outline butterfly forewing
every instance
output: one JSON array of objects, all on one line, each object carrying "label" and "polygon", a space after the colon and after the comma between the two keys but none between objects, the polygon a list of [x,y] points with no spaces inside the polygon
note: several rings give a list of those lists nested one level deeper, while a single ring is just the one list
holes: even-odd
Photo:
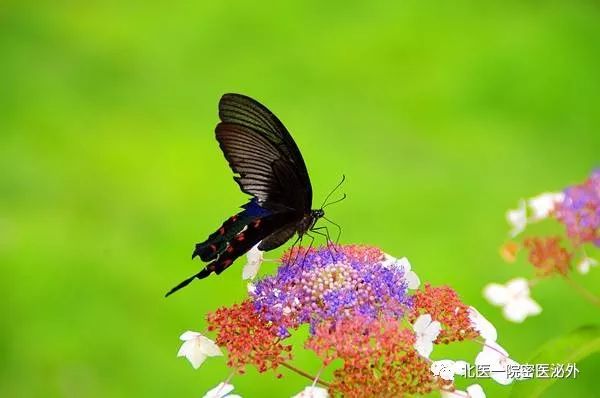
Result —
[{"label": "butterfly forewing", "polygon": [[[294,194],[297,199],[293,205],[300,206],[299,211],[309,211],[312,200],[312,188],[306,167],[301,154],[295,142],[287,130],[275,115],[258,102],[248,97],[237,94],[224,94],[219,103],[219,115],[222,121],[217,127],[217,138],[226,157],[228,156],[229,149],[224,148],[219,136],[219,131],[226,130],[232,125],[242,126],[251,132],[253,145],[240,153],[239,147],[232,148],[236,152],[235,160],[230,160],[230,165],[233,171],[241,175],[239,169],[246,167],[246,176],[253,176],[255,172],[264,172],[262,165],[267,164],[269,169],[270,185],[277,192],[289,192],[288,198]],[[280,161],[288,164],[288,181],[275,181],[272,171],[273,162],[269,162],[273,153],[273,148],[277,153]],[[261,165],[257,170],[251,170],[247,165]],[[257,140],[256,137],[262,137],[268,144],[261,140]],[[242,190],[246,189],[240,181]],[[278,203],[285,205],[291,205],[291,203]]]}]

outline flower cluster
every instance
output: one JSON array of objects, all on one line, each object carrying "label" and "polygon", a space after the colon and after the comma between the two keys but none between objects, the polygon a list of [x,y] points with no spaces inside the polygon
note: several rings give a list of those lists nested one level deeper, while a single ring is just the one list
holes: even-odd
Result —
[{"label": "flower cluster", "polygon": [[456,292],[451,288],[447,286],[433,287],[426,283],[424,290],[416,292],[413,297],[414,301],[414,306],[409,319],[414,320],[421,314],[429,314],[440,323],[442,327],[438,336],[436,342],[445,344],[466,339],[474,339],[479,335],[475,330],[469,317],[469,307],[461,301]]},{"label": "flower cluster", "polygon": [[[198,333],[187,332],[184,336],[198,340],[198,344],[184,343],[179,354],[190,359],[221,355],[220,346],[227,351],[227,365],[236,373],[243,373],[248,364],[263,372],[272,368],[280,378],[279,369],[286,368],[312,380],[312,384],[295,396],[325,398],[331,395],[349,397],[393,397],[427,394],[433,391],[449,394],[477,397],[486,396],[478,385],[470,386],[464,394],[454,387],[454,376],[463,373],[467,362],[444,359],[437,361],[429,359],[436,345],[468,340],[482,345],[482,350],[474,360],[501,374],[500,364],[511,363],[508,354],[496,343],[497,331],[476,309],[463,303],[456,292],[448,286],[433,287],[426,283],[421,290],[410,291],[419,287],[420,281],[406,258],[396,259],[373,247],[361,245],[329,246],[313,249],[297,248],[285,253],[275,275],[267,276],[249,285],[249,298],[240,304],[220,308],[207,316],[208,330],[216,334],[215,343]],[[320,358],[324,367],[333,367],[333,378],[327,382],[319,377],[320,371],[314,377],[292,365],[292,347],[284,342],[303,325],[309,325],[309,334],[304,346]],[[205,396],[227,396],[233,389],[228,379]],[[252,251],[248,256],[253,271],[243,276],[256,275],[262,254]],[[512,381],[511,377],[491,374],[499,383],[506,384]]]},{"label": "flower cluster", "polygon": [[564,199],[557,204],[556,209],[556,218],[566,226],[567,234],[574,244],[579,245],[589,241],[600,248],[600,169],[593,172],[591,176],[584,183],[566,188],[564,192]]},{"label": "flower cluster", "polygon": [[250,296],[254,303],[256,310],[268,320],[278,325],[280,337],[287,337],[289,328],[294,329],[300,325],[308,323],[314,333],[316,326],[324,321],[334,322],[356,315],[371,319],[383,316],[401,317],[412,302],[407,295],[407,283],[402,269],[382,266],[383,254],[380,250],[371,247],[351,245],[344,247],[331,247],[319,250],[303,250],[299,253],[289,252],[283,256],[288,259],[278,270],[276,275],[267,277],[259,281],[251,291]]},{"label": "flower cluster", "polygon": [[[565,188],[562,192],[552,193],[543,193],[527,200],[520,200],[518,207],[507,212],[506,217],[511,227],[509,234],[512,239],[505,243],[500,250],[501,256],[508,262],[516,261],[520,250],[527,251],[527,260],[534,267],[536,279],[558,276],[564,277],[571,286],[575,284],[570,274],[575,267],[582,274],[589,272],[590,268],[597,265],[597,261],[588,255],[587,245],[600,246],[600,170],[595,170],[584,183]],[[529,296],[531,287],[537,280],[529,281],[523,278],[519,278],[509,281],[506,285],[490,284],[484,290],[484,296],[493,304],[503,307],[503,312],[506,318],[515,322],[522,322],[527,316],[536,315],[541,312],[541,307]],[[519,241],[515,238],[527,229],[529,225],[543,220],[553,220],[565,228],[565,235],[541,236],[529,236]],[[577,286],[577,290],[596,305],[600,305],[600,301],[582,287]]]},{"label": "flower cluster", "polygon": [[441,387],[439,380],[429,370],[429,361],[417,353],[414,348],[416,340],[415,335],[410,329],[402,327],[395,318],[372,319],[361,316],[341,320],[334,327],[327,323],[321,324],[307,342],[306,347],[315,351],[325,364],[329,364],[332,360],[339,359],[343,361],[342,367],[334,371],[334,379],[329,387],[332,392],[340,393],[345,397],[363,397],[367,396],[388,397],[397,397],[409,394],[424,394]]},{"label": "flower cluster", "polygon": [[207,315],[208,330],[216,332],[217,336],[215,340],[217,345],[225,347],[228,352],[228,366],[243,374],[246,364],[253,364],[261,373],[269,369],[276,369],[284,362],[291,359],[291,346],[282,344],[277,334],[277,326],[271,322],[267,321],[255,310],[252,302],[247,300],[240,304],[229,307],[223,307],[214,312]]}]

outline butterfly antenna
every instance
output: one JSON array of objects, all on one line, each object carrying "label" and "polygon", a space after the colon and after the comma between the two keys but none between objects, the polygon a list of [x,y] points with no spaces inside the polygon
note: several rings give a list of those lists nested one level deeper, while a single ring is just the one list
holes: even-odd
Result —
[{"label": "butterfly antenna", "polygon": [[342,198],[339,199],[332,202],[328,203],[321,207],[322,210],[330,205],[341,202],[342,201],[347,198],[347,195],[344,193],[342,197]]},{"label": "butterfly antenna", "polygon": [[328,200],[335,191],[344,183],[345,179],[345,175],[343,173],[341,181],[336,185],[336,186],[326,197],[321,206],[321,209],[323,209],[326,204]]}]

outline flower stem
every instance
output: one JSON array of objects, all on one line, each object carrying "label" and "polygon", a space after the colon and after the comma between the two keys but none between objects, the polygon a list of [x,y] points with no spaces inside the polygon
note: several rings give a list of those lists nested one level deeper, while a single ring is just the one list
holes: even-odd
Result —
[{"label": "flower stem", "polygon": [[583,297],[595,306],[600,307],[600,298],[591,292],[587,290],[582,286],[567,276],[564,276],[565,281]]},{"label": "flower stem", "polygon": [[297,373],[302,376],[307,378],[314,382],[315,381],[320,384],[328,388],[329,388],[330,384],[321,380],[317,377],[314,377],[307,373],[285,362],[281,365]]}]

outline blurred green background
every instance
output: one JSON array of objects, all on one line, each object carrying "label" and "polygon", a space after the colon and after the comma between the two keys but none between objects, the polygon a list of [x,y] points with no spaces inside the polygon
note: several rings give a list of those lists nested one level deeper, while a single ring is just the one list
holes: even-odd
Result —
[{"label": "blurred green background", "polygon": [[[343,242],[372,243],[397,256],[408,256],[423,281],[451,285],[498,326],[500,342],[516,360],[526,362],[543,342],[598,318],[598,312],[558,280],[546,281],[532,292],[545,311],[521,325],[509,323],[480,296],[484,283],[532,273],[523,263],[506,266],[497,253],[507,234],[504,211],[522,198],[584,180],[592,167],[600,165],[600,7],[596,1],[508,2],[501,3],[408,1],[388,3],[307,1],[296,4],[244,2],[3,2],[0,6],[0,265],[1,269],[0,388],[1,397],[199,397],[229,374],[223,359],[211,359],[197,371],[176,355],[182,330],[204,330],[206,312],[243,299],[246,288],[240,277],[243,260],[222,275],[198,282],[166,300],[163,294],[202,265],[189,259],[193,248],[244,202],[213,136],[218,98],[227,91],[250,94],[271,108],[292,132],[307,162],[318,204],[345,172],[347,200],[328,209],[328,215],[344,226]],[[243,397],[287,397],[301,390],[308,382],[284,370],[282,380],[252,371],[232,381]],[[580,377],[574,382],[559,382],[547,396],[594,396],[600,364],[598,355],[580,363]],[[488,397],[506,397],[511,389],[483,380]],[[312,354],[299,352],[296,364],[314,373],[318,367]],[[600,271],[594,270],[579,282],[598,293]],[[471,360],[478,348],[465,344],[455,354]]]}]

